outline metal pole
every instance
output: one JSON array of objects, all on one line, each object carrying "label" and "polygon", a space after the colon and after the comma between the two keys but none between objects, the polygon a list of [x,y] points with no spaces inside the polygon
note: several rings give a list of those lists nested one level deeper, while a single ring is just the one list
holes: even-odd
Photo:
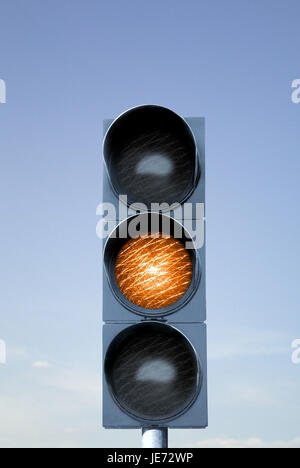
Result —
[{"label": "metal pole", "polygon": [[168,448],[168,429],[167,427],[163,428],[154,427],[150,428],[146,427],[142,429],[142,448]]}]

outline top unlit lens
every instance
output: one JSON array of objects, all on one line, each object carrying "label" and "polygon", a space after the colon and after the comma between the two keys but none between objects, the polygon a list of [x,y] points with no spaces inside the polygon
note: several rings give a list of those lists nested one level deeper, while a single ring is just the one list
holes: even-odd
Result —
[{"label": "top unlit lens", "polygon": [[189,194],[194,186],[196,170],[196,150],[194,138],[188,126],[181,117],[169,110],[158,106],[141,106],[128,111],[117,119],[110,128],[105,138],[104,153],[112,185],[118,195],[127,195],[129,203],[139,202],[145,204],[149,207],[152,203],[167,203],[171,204],[183,202]]}]

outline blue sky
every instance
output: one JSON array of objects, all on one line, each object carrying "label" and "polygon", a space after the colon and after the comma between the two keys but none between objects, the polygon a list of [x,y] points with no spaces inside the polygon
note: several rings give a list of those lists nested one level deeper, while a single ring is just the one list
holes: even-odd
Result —
[{"label": "blue sky", "polygon": [[101,199],[101,128],[103,119],[116,116],[131,106],[148,103],[164,105],[184,116],[205,116],[207,121],[207,259],[210,425],[206,431],[175,431],[170,434],[170,446],[236,446],[267,445],[300,446],[300,366],[291,364],[291,342],[300,336],[299,302],[299,171],[300,167],[299,142],[300,106],[291,102],[291,82],[300,77],[299,1],[164,1],[38,0],[5,0],[0,4],[0,76],[7,84],[7,103],[0,106],[1,269],[0,336],[7,344],[8,364],[0,366],[0,446],[77,446],[106,447],[139,445],[139,431],[105,431],[101,429],[100,381],[101,377],[101,291],[100,286],[101,244],[96,235],[96,207]]}]

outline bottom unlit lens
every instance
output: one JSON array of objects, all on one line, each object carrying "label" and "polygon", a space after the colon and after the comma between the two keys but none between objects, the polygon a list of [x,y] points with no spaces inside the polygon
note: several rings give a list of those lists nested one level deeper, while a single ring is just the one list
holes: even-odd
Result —
[{"label": "bottom unlit lens", "polygon": [[199,370],[198,361],[195,352],[189,342],[182,333],[170,326],[163,324],[153,322],[145,324],[139,324],[128,328],[115,338],[107,352],[105,367],[106,377],[113,395],[123,410],[138,418],[150,420],[162,420],[172,418],[186,409],[192,402],[197,392],[199,379]]}]

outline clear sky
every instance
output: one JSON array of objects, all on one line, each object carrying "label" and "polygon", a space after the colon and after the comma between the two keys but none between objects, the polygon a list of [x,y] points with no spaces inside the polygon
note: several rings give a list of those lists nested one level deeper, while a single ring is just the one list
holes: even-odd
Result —
[{"label": "clear sky", "polygon": [[101,429],[101,291],[100,287],[101,243],[96,236],[96,207],[101,200],[101,165],[102,119],[117,115],[132,106],[148,103],[164,105],[185,116],[206,116],[207,123],[207,291],[209,346],[209,428],[204,431],[175,431],[170,434],[170,446],[300,446],[300,367],[291,363],[291,341],[300,337],[299,294],[300,225],[299,220],[300,106],[291,102],[291,82],[300,77],[300,5],[298,0],[212,0],[153,0],[148,2],[133,0],[2,0],[0,4],[0,78],[6,80],[7,104],[0,104],[0,180],[1,202],[0,285],[0,338],[7,344],[7,365],[0,365],[0,446],[134,447],[140,444],[138,431],[105,431]]}]

